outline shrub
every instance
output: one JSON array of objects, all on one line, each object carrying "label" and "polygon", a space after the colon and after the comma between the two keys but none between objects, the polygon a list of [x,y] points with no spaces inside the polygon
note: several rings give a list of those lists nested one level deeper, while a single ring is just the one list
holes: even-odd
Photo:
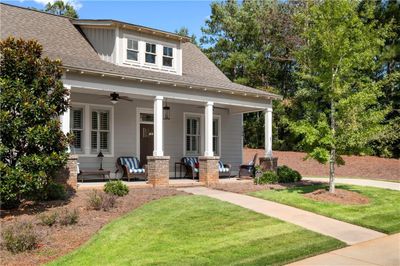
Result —
[{"label": "shrub", "polygon": [[285,165],[283,166],[279,166],[277,169],[277,174],[279,179],[279,183],[290,183],[300,181],[302,177],[299,172],[292,169]]},{"label": "shrub", "polygon": [[112,194],[109,194],[95,190],[90,193],[88,201],[88,207],[89,209],[98,210],[102,210],[107,211],[116,206],[116,196]]},{"label": "shrub", "polygon": [[42,225],[52,226],[53,225],[57,222],[58,214],[57,212],[51,212],[53,213],[45,214],[41,214],[39,217],[39,219]]},{"label": "shrub", "polygon": [[65,189],[63,185],[54,182],[50,182],[46,189],[46,193],[45,200],[65,200],[67,196],[66,190]]},{"label": "shrub", "polygon": [[87,202],[88,205],[88,209],[99,210],[102,208],[102,198],[100,194],[97,190],[93,190],[89,195],[89,198]]},{"label": "shrub", "polygon": [[105,211],[107,211],[116,206],[116,200],[117,196],[111,194],[107,194],[105,193],[101,195],[102,201],[101,208]]},{"label": "shrub", "polygon": [[277,183],[278,181],[278,175],[273,171],[265,171],[262,176],[258,178],[255,179],[255,183],[258,184],[266,184]]},{"label": "shrub", "polygon": [[128,186],[121,181],[119,180],[115,181],[113,181],[106,183],[104,187],[104,191],[109,194],[112,194],[118,196],[124,196],[128,194],[129,193],[129,189]]},{"label": "shrub", "polygon": [[7,250],[13,253],[17,253],[25,251],[35,249],[38,239],[38,235],[34,228],[32,224],[27,222],[18,222],[4,229],[2,233],[3,244]]},{"label": "shrub", "polygon": [[66,209],[63,210],[60,216],[59,222],[60,224],[65,226],[68,225],[76,224],[78,222],[79,216],[77,209],[70,210]]}]

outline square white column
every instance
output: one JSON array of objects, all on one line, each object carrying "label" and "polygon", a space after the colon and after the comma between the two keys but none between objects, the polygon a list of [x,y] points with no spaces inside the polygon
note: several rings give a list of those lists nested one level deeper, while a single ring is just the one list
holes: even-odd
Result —
[{"label": "square white column", "polygon": [[272,108],[267,108],[264,112],[265,120],[265,124],[264,128],[265,132],[265,157],[271,157],[272,159]]},{"label": "square white column", "polygon": [[[65,136],[66,135],[70,132],[70,108],[69,103],[71,88],[72,87],[68,85],[64,85],[65,89],[67,89],[69,93],[67,97],[68,102],[68,106],[66,111],[61,115],[60,116],[61,129]],[[70,148],[68,145],[68,152],[70,152]]]},{"label": "square white column", "polygon": [[156,96],[154,100],[154,145],[153,156],[164,156],[163,147],[163,96]]},{"label": "square white column", "polygon": [[207,102],[206,106],[205,107],[205,145],[204,156],[214,156],[213,147],[213,106],[214,102]]}]

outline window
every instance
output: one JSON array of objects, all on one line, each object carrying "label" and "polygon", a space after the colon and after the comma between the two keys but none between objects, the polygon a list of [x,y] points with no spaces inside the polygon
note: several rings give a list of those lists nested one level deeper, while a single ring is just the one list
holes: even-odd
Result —
[{"label": "window", "polygon": [[81,152],[82,151],[83,143],[83,109],[81,108],[71,108],[70,117],[70,130],[73,134],[74,135],[74,139],[72,144],[72,148],[77,152]]},{"label": "window", "polygon": [[92,120],[91,129],[91,147],[92,153],[97,153],[100,151],[105,152],[109,152],[110,150],[110,112],[103,110],[93,110],[91,113],[91,122]]},{"label": "window", "polygon": [[163,66],[165,66],[172,67],[173,57],[173,48],[168,47],[164,46],[163,49]]},{"label": "window", "polygon": [[146,63],[150,63],[155,64],[156,62],[156,44],[146,43],[146,48],[145,61]]},{"label": "window", "polygon": [[140,113],[140,122],[154,122],[154,115],[149,113]]},{"label": "window", "polygon": [[139,54],[138,45],[138,41],[131,39],[127,39],[127,59],[129,60],[138,61],[138,52]]},{"label": "window", "polygon": [[186,150],[186,154],[189,155],[199,155],[200,153],[200,118],[197,118],[193,117],[191,118],[187,118],[186,121]]},{"label": "window", "polygon": [[219,119],[214,118],[213,121],[213,150],[214,154],[219,155],[219,137],[220,133],[219,124]]}]

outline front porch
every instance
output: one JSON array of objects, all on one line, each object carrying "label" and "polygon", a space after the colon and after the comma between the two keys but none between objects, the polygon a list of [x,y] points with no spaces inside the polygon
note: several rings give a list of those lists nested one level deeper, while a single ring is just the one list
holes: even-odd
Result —
[{"label": "front porch", "polygon": [[[63,131],[67,133],[72,132],[76,138],[70,148],[70,153],[77,156],[79,169],[89,171],[101,168],[110,172],[110,179],[122,179],[123,172],[116,163],[118,158],[126,156],[137,157],[144,170],[146,164],[147,183],[136,181],[137,185],[167,186],[185,182],[179,179],[175,181],[174,177],[185,177],[186,169],[179,164],[183,157],[199,157],[198,180],[190,180],[194,184],[207,184],[219,182],[218,161],[230,164],[231,176],[236,176],[240,165],[243,163],[242,153],[243,143],[243,113],[253,112],[263,110],[265,114],[265,137],[266,144],[265,155],[269,158],[272,154],[272,115],[271,100],[266,100],[256,96],[248,102],[243,95],[232,93],[228,96],[220,91],[212,91],[208,89],[183,89],[176,86],[169,87],[157,86],[137,80],[127,91],[125,81],[114,81],[107,85],[106,78],[103,83],[82,81],[83,75],[67,74],[70,94],[70,108],[61,118]],[[91,177],[80,186],[89,186]],[[113,98],[112,93],[117,93],[118,97]]]}]

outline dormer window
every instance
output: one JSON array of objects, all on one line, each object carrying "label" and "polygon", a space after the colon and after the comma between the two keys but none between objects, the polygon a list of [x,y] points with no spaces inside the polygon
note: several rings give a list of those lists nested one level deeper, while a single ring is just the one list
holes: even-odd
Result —
[{"label": "dormer window", "polygon": [[156,44],[146,43],[146,47],[145,62],[148,63],[155,64],[156,62]]},{"label": "dormer window", "polygon": [[164,46],[163,49],[163,66],[172,67],[173,57],[173,48]]},{"label": "dormer window", "polygon": [[138,56],[139,52],[138,45],[138,41],[131,39],[127,39],[127,60],[138,61]]}]

